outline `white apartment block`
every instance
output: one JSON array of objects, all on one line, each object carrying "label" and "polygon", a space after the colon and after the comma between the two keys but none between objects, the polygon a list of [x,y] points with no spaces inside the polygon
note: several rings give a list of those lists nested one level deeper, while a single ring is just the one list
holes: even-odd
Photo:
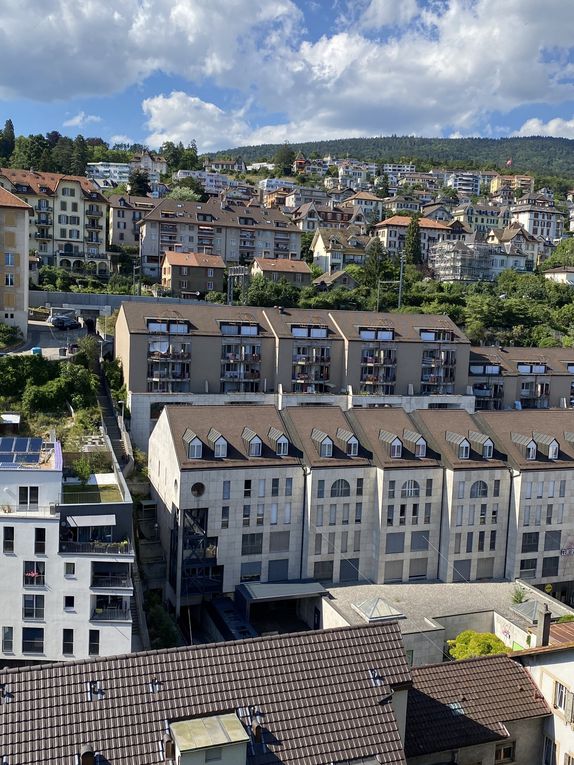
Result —
[{"label": "white apartment block", "polygon": [[231,188],[237,187],[238,183],[236,180],[232,179],[225,175],[214,172],[201,171],[195,170],[179,170],[172,176],[175,183],[186,178],[193,178],[201,184],[205,192],[212,196],[216,196],[221,192]]},{"label": "white apartment block", "polygon": [[521,225],[529,233],[551,242],[555,242],[561,239],[564,228],[564,214],[554,207],[554,203],[545,200],[543,205],[540,199],[532,198],[524,198],[511,208],[511,219]]},{"label": "white apartment block", "polygon": [[109,180],[116,184],[127,184],[129,181],[129,177],[131,170],[129,163],[101,162],[96,162],[92,163],[87,163],[86,170],[86,176],[91,179],[104,179]]},{"label": "white apartment block", "polygon": [[3,607],[1,622],[1,654],[3,662],[39,662],[81,659],[96,655],[112,655],[131,651],[132,625],[130,602],[133,591],[130,573],[134,555],[131,539],[131,497],[120,473],[100,474],[96,478],[105,489],[109,501],[100,501],[98,492],[63,480],[63,457],[59,442],[43,442],[41,438],[15,437],[0,437],[0,471],[2,482],[0,493],[0,534],[2,549],[0,560],[0,597]]},{"label": "white apartment block", "polygon": [[416,172],[416,167],[414,164],[406,163],[383,163],[382,168],[382,173],[386,173],[392,175],[397,176],[402,173],[411,173]]},{"label": "white apartment block", "polygon": [[311,579],[338,584],[365,581],[391,583],[424,581],[467,582],[525,578],[567,603],[574,599],[574,506],[571,501],[574,472],[574,416],[567,411],[498,413],[478,415],[457,411],[426,410],[407,414],[403,410],[301,406],[278,410],[270,406],[215,407],[199,406],[165,408],[149,440],[150,479],[158,504],[162,542],[170,563],[170,599],[177,609],[199,603],[207,593],[231,593],[243,582],[268,582]]},{"label": "white apartment block", "polygon": [[29,259],[29,221],[32,208],[18,197],[0,187],[0,319],[4,324],[17,327],[25,339],[27,335],[28,323]]},{"label": "white apartment block", "polygon": [[452,173],[447,179],[446,184],[449,187],[462,194],[471,196],[474,195],[478,196],[480,192],[481,176],[479,173],[467,172],[462,172],[460,171]]}]

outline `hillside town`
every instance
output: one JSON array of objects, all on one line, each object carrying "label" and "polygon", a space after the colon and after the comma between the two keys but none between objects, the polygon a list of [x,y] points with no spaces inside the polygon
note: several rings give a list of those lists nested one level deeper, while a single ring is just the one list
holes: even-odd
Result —
[{"label": "hillside town", "polygon": [[[537,763],[574,763],[574,334],[572,319],[574,190],[541,186],[534,174],[514,173],[512,157],[498,170],[417,166],[414,161],[307,156],[286,144],[271,161],[246,164],[239,155],[194,157],[195,170],[176,166],[168,146],[157,152],[138,146],[125,162],[85,161],[81,174],[14,166],[6,154],[0,168],[1,327],[0,390],[2,694],[7,720],[0,733],[2,763],[252,763],[409,763]],[[501,305],[507,319],[494,324]]]}]

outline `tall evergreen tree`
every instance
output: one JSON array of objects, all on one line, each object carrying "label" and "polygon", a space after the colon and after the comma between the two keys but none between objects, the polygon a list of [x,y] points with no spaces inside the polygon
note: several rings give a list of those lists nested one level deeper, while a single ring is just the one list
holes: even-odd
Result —
[{"label": "tall evergreen tree", "polygon": [[406,262],[418,266],[422,264],[422,252],[419,221],[417,216],[413,216],[407,230],[405,240],[405,246],[404,250],[405,254]]},{"label": "tall evergreen tree", "polygon": [[364,285],[372,289],[376,289],[383,273],[384,269],[385,261],[387,257],[379,237],[374,237],[367,246],[365,252],[366,257],[364,263],[362,279]]},{"label": "tall evergreen tree", "polygon": [[29,169],[31,165],[30,152],[30,139],[24,136],[18,136],[15,141],[15,146],[10,158],[10,167],[21,169]]},{"label": "tall evergreen tree", "polygon": [[7,119],[3,129],[0,134],[0,155],[4,160],[8,160],[14,151],[15,145],[15,136],[13,124],[11,119]]},{"label": "tall evergreen tree", "polygon": [[80,134],[75,138],[71,158],[70,174],[78,176],[84,176],[86,169],[86,165],[89,158],[89,152],[84,137]]},{"label": "tall evergreen tree", "polygon": [[52,159],[54,166],[56,172],[68,174],[71,172],[71,163],[74,144],[72,139],[61,135],[56,144],[52,150]]},{"label": "tall evergreen tree", "polygon": [[134,196],[145,196],[151,192],[151,188],[147,171],[137,168],[130,173],[128,183],[130,190],[130,194]]}]

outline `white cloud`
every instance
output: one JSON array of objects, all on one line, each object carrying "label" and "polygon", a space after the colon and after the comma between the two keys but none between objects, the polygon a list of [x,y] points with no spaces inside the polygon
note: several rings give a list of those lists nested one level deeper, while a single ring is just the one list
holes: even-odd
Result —
[{"label": "white cloud", "polygon": [[111,136],[110,137],[109,142],[110,146],[118,144],[122,144],[131,145],[136,143],[132,138],[126,135],[122,134],[116,134]]},{"label": "white cloud", "polygon": [[87,114],[83,111],[80,111],[79,113],[63,122],[63,127],[84,127],[90,124],[100,123],[102,120],[102,118],[96,115],[91,115]]},{"label": "white cloud", "polygon": [[359,26],[363,29],[380,29],[384,27],[407,24],[418,15],[419,11],[417,0],[370,0],[369,4],[364,11],[359,20]]},{"label": "white cloud", "polygon": [[574,117],[570,120],[566,120],[562,118],[554,118],[545,123],[541,119],[534,118],[527,120],[514,135],[521,136],[541,136],[562,137],[572,139],[574,138]]}]

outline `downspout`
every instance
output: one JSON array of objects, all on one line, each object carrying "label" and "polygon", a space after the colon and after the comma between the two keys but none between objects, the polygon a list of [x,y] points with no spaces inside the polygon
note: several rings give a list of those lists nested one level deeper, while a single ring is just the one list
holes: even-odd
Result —
[{"label": "downspout", "polygon": [[304,550],[305,527],[306,523],[307,497],[307,481],[309,470],[306,465],[302,465],[304,483],[303,490],[303,507],[301,529],[300,558],[300,575],[299,580],[303,579],[302,572],[303,572]]},{"label": "downspout", "polygon": [[[505,546],[504,569],[504,576],[506,579],[507,564],[510,536],[510,520],[512,504],[512,500],[514,491],[513,471],[510,467],[508,468],[510,479],[510,485],[508,502],[507,517],[506,542]],[[516,545],[518,542],[518,523],[517,521],[516,538]]]},{"label": "downspout", "polygon": [[[440,569],[442,533],[443,535],[442,524],[444,511],[445,497],[445,468],[441,466],[441,477],[442,481],[441,492],[441,503],[440,508],[439,529],[438,550],[437,561],[437,570],[436,577],[437,581],[440,581],[439,573]],[[453,486],[454,484],[454,478],[453,480]],[[448,554],[447,559],[448,561]],[[448,568],[447,573],[448,575]]]}]

